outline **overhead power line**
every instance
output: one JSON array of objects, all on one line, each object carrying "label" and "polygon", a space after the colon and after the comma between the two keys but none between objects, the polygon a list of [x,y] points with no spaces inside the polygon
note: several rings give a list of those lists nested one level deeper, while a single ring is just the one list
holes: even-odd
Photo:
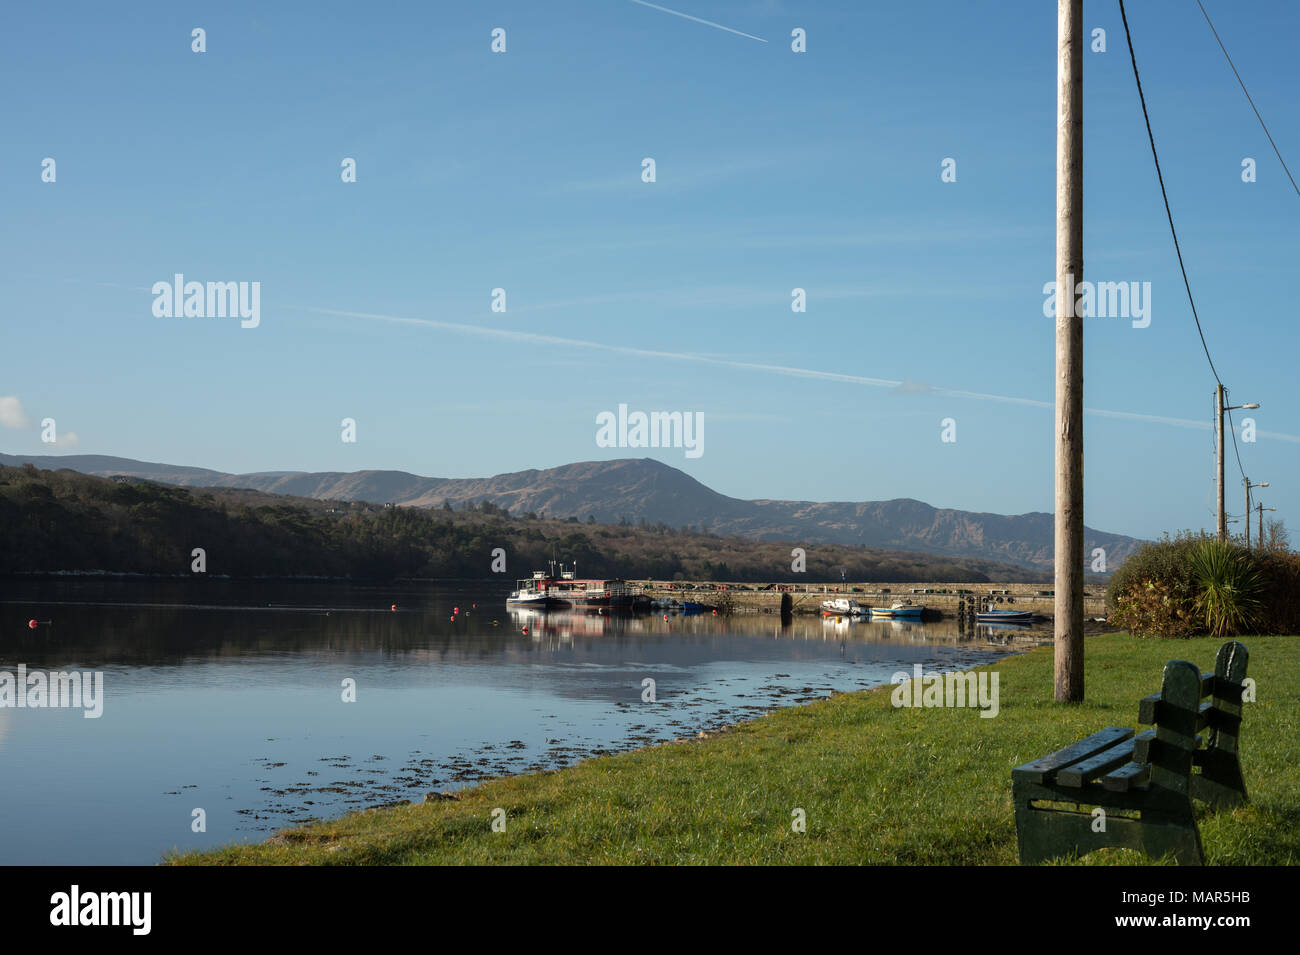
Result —
[{"label": "overhead power line", "polygon": [[[1189,283],[1164,182],[1138,69],[1125,8],[1124,0],[1119,0],[1119,4],[1133,71],[1156,171],[1176,253],[1190,306],[1204,352],[1217,384],[1224,387],[1209,351]],[[1243,481],[1246,479],[1237,444],[1235,424],[1229,411],[1229,427],[1232,433],[1234,450]]]},{"label": "overhead power line", "polygon": [[1205,354],[1217,383],[1222,385],[1205,340],[1185,269],[1159,162],[1146,104],[1140,80],[1124,4],[1124,0],[1120,0],[1119,4],[1133,71],[1162,196],[1182,276],[1192,312]]},{"label": "overhead power line", "polygon": [[1200,0],[1196,0],[1203,15],[1222,51],[1239,83],[1267,138],[1296,192],[1300,197],[1300,189],[1290,171],[1243,81],[1206,11]]}]

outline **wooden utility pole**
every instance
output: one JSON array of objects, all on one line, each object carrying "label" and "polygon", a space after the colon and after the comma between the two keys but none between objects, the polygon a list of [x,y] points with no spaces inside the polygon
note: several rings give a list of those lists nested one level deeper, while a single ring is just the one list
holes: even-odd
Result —
[{"label": "wooden utility pole", "polygon": [[1215,395],[1216,470],[1217,492],[1217,536],[1220,541],[1227,541],[1227,529],[1225,505],[1224,472],[1224,404],[1225,398],[1223,386],[1220,384],[1216,386]]},{"label": "wooden utility pole", "polygon": [[1054,617],[1055,641],[1054,674],[1055,699],[1059,702],[1080,702],[1084,696],[1083,589],[1084,550],[1083,521],[1083,319],[1078,313],[1076,288],[1083,275],[1083,129],[1083,43],[1082,0],[1058,0],[1058,30],[1056,303],[1055,416],[1055,523],[1054,546],[1055,584]]},{"label": "wooden utility pole", "polygon": [[[1263,520],[1263,510],[1277,511],[1275,507],[1265,507],[1261,502],[1257,504],[1258,514],[1258,532],[1257,547],[1262,550],[1264,549]],[[1249,522],[1249,515],[1247,514],[1247,525]]]},{"label": "wooden utility pole", "polygon": [[1249,513],[1251,509],[1250,498],[1250,491],[1251,485],[1247,476],[1242,480],[1245,487],[1245,508],[1244,512],[1245,518],[1245,546],[1248,551],[1250,549],[1249,520]]}]

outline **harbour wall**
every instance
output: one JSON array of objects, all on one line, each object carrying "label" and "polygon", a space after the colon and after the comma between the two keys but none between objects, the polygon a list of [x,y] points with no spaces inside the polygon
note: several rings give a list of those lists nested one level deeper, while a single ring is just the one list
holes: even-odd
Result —
[{"label": "harbour wall", "polygon": [[[956,616],[960,602],[974,596],[977,608],[987,599],[993,599],[993,609],[1028,610],[1048,618],[1055,612],[1051,584],[1030,584],[1013,582],[973,583],[916,582],[900,583],[840,582],[790,584],[786,583],[760,584],[711,581],[664,581],[630,580],[630,584],[654,599],[693,600],[712,607],[728,601],[737,612],[779,612],[782,594],[790,593],[794,613],[817,613],[825,600],[844,596],[866,606],[886,606],[894,600],[906,599],[948,616]],[[1087,618],[1105,616],[1105,585],[1099,583],[1085,588],[1084,613]]]}]

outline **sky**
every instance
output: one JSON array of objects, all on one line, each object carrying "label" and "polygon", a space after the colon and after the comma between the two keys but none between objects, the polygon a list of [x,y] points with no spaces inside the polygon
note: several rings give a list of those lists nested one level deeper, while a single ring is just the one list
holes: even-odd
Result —
[{"label": "sky", "polygon": [[[731,497],[815,500],[919,499],[936,506],[1012,514],[1053,509],[1054,320],[1044,315],[1044,284],[1054,279],[1056,22],[1054,3],[542,0],[459,3],[24,4],[6,10],[0,43],[4,138],[0,145],[0,452],[106,454],[230,471],[398,469],[436,477],[475,477],[589,460],[654,456]],[[1085,31],[1104,30],[1105,49],[1084,53],[1084,279],[1146,288],[1147,319],[1101,315],[1085,318],[1085,523],[1138,537],[1214,525],[1213,378],[1191,317],[1157,183],[1116,1],[1087,3]],[[1194,2],[1133,2],[1128,16],[1169,197],[1210,352],[1234,404],[1260,402],[1259,411],[1234,413],[1242,468],[1285,521],[1300,507],[1300,396],[1294,386],[1298,337],[1292,312],[1300,202]],[[1287,163],[1300,173],[1300,68],[1291,48],[1300,12],[1291,2],[1204,2]],[[596,418],[620,410],[703,416],[701,450],[601,446]],[[198,282],[258,283],[258,319],[155,314],[174,275]],[[1227,510],[1241,516],[1241,470],[1228,443]]]}]

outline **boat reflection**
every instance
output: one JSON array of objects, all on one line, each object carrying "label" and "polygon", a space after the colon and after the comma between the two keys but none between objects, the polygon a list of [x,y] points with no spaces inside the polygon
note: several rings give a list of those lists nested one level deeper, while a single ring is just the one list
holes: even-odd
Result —
[{"label": "boat reflection", "polygon": [[1037,643],[1050,641],[1052,634],[1041,630],[1028,623],[991,623],[977,622],[972,630],[987,643],[1003,646],[1021,642],[1030,641]]},{"label": "boat reflection", "polygon": [[962,626],[951,620],[924,622],[914,619],[886,619],[825,615],[821,619],[824,634],[828,637],[875,642],[935,643],[969,642],[988,643],[1003,646],[1015,643],[1034,645],[1051,640],[1051,632],[1026,624],[1003,623]]},{"label": "boat reflection", "polygon": [[772,615],[756,614],[714,615],[710,613],[691,615],[667,613],[634,614],[530,607],[510,607],[507,612],[512,630],[535,642],[570,646],[575,640],[648,636],[672,640],[684,637],[708,639],[719,636],[765,635],[778,639],[809,640],[862,643],[1031,645],[1051,640],[1051,631],[1028,625],[1004,624],[982,624],[959,626],[955,620],[873,619],[858,616],[800,615],[783,624]]},{"label": "boat reflection", "polygon": [[635,619],[627,615],[562,609],[558,610],[509,607],[507,612],[515,629],[530,636],[537,642],[547,638],[557,638],[562,642],[571,641],[575,636],[585,638],[598,637],[627,632],[629,623]]}]

